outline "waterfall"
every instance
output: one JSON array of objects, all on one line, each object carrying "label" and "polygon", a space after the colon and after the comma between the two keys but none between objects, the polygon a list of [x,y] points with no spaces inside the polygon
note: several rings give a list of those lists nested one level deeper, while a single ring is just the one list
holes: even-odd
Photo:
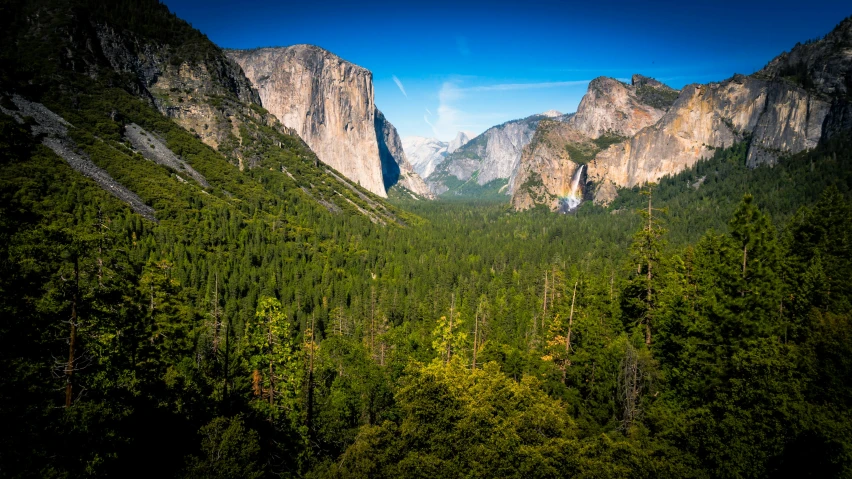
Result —
[{"label": "waterfall", "polygon": [[566,193],[561,202],[560,208],[560,212],[567,213],[574,210],[581,204],[583,193],[580,183],[581,182],[583,169],[586,165],[580,165],[575,171],[573,175],[569,190]]}]

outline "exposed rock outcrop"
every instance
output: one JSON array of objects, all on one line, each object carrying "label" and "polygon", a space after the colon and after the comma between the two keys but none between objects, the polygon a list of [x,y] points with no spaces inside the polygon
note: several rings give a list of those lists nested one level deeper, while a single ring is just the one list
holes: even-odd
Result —
[{"label": "exposed rock outcrop", "polygon": [[597,147],[590,137],[568,124],[549,120],[540,121],[532,142],[524,148],[515,182],[517,186],[512,197],[512,206],[517,210],[526,210],[538,204],[544,204],[554,212],[560,208],[560,200],[569,190],[572,177],[581,163],[572,157],[572,150],[576,156],[578,151],[597,151]]},{"label": "exposed rock outcrop", "polygon": [[68,136],[68,128],[74,128],[70,123],[41,104],[29,101],[18,95],[13,95],[11,99],[18,111],[10,110],[0,106],[0,112],[12,117],[20,124],[27,124],[26,118],[32,119],[34,124],[29,125],[33,136],[42,138],[42,144],[49,148],[72,168],[96,183],[104,190],[126,203],[132,209],[143,217],[152,221],[156,221],[155,210],[149,206],[135,193],[114,179],[104,170],[94,164],[87,154],[80,150],[74,142]]},{"label": "exposed rock outcrop", "polygon": [[[247,76],[258,90],[263,105],[285,125],[295,130],[323,162],[375,194],[386,198],[386,188],[401,178],[410,190],[421,189],[415,172],[391,137],[398,137],[391,124],[377,117],[371,72],[318,47],[309,45],[227,51],[228,55],[241,65]],[[381,151],[384,133],[387,129],[389,137],[384,158]],[[397,168],[408,173],[397,175],[393,172]],[[394,167],[387,162],[391,159],[398,164]],[[392,177],[384,178],[383,172],[390,173]]]},{"label": "exposed rock outcrop", "polygon": [[148,39],[141,39],[126,31],[119,32],[107,25],[95,24],[94,29],[102,54],[116,72],[126,73],[138,83],[137,88],[139,95],[148,98],[162,114],[174,119],[181,126],[197,135],[204,143],[223,152],[241,163],[243,159],[240,150],[240,126],[247,116],[258,116],[248,105],[260,105],[260,98],[237,64],[217,50],[200,61],[176,61],[168,45],[159,44]]},{"label": "exposed rock outcrop", "polygon": [[228,55],[241,65],[246,75],[257,89],[264,107],[288,127],[293,128],[318,156],[320,160],[375,194],[386,197],[375,125],[375,106],[371,72],[344,60],[323,49],[309,45],[296,45],[290,47],[227,51]]},{"label": "exposed rock outcrop", "polygon": [[448,143],[433,138],[429,138],[414,136],[402,138],[402,145],[407,157],[415,170],[422,178],[428,178],[439,164],[447,157]]},{"label": "exposed rock outcrop", "polygon": [[166,166],[175,171],[175,174],[180,173],[190,177],[203,187],[209,188],[210,186],[205,177],[198,172],[185,161],[177,156],[158,138],[152,133],[148,132],[136,124],[130,124],[125,127],[125,137],[129,140],[133,147],[146,158],[159,164]]},{"label": "exposed rock outcrop", "polygon": [[[712,155],[714,149],[732,146],[736,142],[750,140],[746,161],[749,167],[776,163],[780,157],[813,148],[836,132],[852,130],[852,18],[845,20],[824,39],[795,47],[791,52],[780,55],[759,72],[751,76],[736,75],[722,82],[705,85],[688,85],[673,99],[676,91],[655,80],[639,75],[633,75],[631,86],[611,79],[597,79],[592,82],[577,111],[566,123],[595,140],[614,134],[629,137],[624,141],[609,145],[595,141],[602,148],[589,163],[588,178],[598,185],[595,202],[606,204],[613,200],[619,187],[629,187],[658,180],[663,176],[675,174]],[[552,163],[532,160],[555,155],[560,152],[546,153],[539,147],[536,154],[530,156],[531,165],[552,169]],[[529,207],[527,199],[519,197],[514,202],[518,208]],[[554,149],[577,147],[570,144],[555,144]],[[550,200],[540,193],[541,201],[548,204]],[[523,165],[523,169],[537,167]]]},{"label": "exposed rock outcrop", "polygon": [[[761,80],[742,76],[737,76],[724,82],[707,85],[690,85],[684,88],[676,102],[657,124],[640,131],[628,141],[614,145],[599,154],[590,165],[588,177],[600,183],[610,182],[622,188],[657,180],[663,176],[677,173],[712,155],[712,149],[730,146],[748,134],[752,134],[752,143],[747,160],[750,166],[776,162],[779,154],[794,153],[816,146],[821,135],[823,122],[831,105],[817,96],[802,89],[782,82]],[[595,197],[598,202],[606,203],[609,195]]]},{"label": "exposed rock outcrop", "polygon": [[532,140],[538,122],[547,117],[540,115],[535,115],[524,119],[511,121],[491,128],[474,138],[452,153],[439,165],[427,179],[427,183],[435,193],[440,194],[449,190],[447,183],[452,183],[451,177],[464,182],[470,181],[481,186],[498,179],[507,180],[510,186],[517,170],[523,148]]},{"label": "exposed rock outcrop", "polygon": [[460,148],[470,141],[474,134],[462,131],[459,131],[454,139],[449,142],[447,146],[447,153],[449,154],[453,153]]},{"label": "exposed rock outcrop", "polygon": [[[567,122],[580,132],[590,137],[595,138],[605,135],[614,135],[628,137],[635,135],[638,131],[657,122],[663,115],[665,111],[645,103],[636,93],[637,87],[625,84],[612,78],[600,77],[590,82],[587,92],[582,99],[574,116]],[[637,75],[641,88],[660,90],[667,88],[661,83]]]}]

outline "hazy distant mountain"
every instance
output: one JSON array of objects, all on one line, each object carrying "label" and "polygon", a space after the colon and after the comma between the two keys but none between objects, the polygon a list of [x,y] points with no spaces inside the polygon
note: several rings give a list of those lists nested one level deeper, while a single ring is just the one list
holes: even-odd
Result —
[{"label": "hazy distant mountain", "polygon": [[431,189],[437,194],[449,194],[463,196],[479,196],[497,194],[511,194],[513,181],[518,168],[523,148],[531,141],[539,121],[550,118],[563,119],[571,117],[554,110],[543,113],[517,120],[513,120],[490,128],[448,155],[426,179]]},{"label": "hazy distant mountain", "polygon": [[447,149],[447,153],[449,154],[453,153],[461,147],[468,143],[474,135],[473,133],[469,132],[460,131],[454,139],[449,142]]},{"label": "hazy distant mountain", "polygon": [[469,132],[460,131],[452,141],[446,142],[433,138],[428,138],[416,136],[406,137],[402,139],[402,145],[406,155],[414,169],[423,179],[432,174],[438,165],[443,162],[447,155],[454,152],[469,141],[473,134]]}]

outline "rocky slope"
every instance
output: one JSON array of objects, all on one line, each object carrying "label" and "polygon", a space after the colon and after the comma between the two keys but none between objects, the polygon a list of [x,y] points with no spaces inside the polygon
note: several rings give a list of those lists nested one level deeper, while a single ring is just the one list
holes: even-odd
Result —
[{"label": "rocky slope", "polygon": [[[638,131],[657,122],[666,111],[648,104],[637,95],[637,87],[649,90],[673,90],[658,82],[650,83],[646,79],[638,87],[634,84],[628,85],[612,78],[600,77],[590,81],[587,92],[582,99],[574,116],[567,121],[575,129],[589,137],[595,138],[605,135],[614,135],[628,137],[635,135]],[[644,79],[636,74],[635,79]]]},{"label": "rocky slope", "polygon": [[[684,88],[675,104],[655,125],[642,130],[626,142],[612,146],[599,154],[590,165],[589,177],[599,183],[610,183],[619,187],[628,187],[657,180],[663,176],[676,173],[711,155],[713,148],[727,147],[751,134],[751,144],[747,160],[750,166],[775,162],[780,155],[799,152],[816,146],[822,134],[822,126],[831,104],[816,94],[785,82],[736,76],[724,82],[707,85],[690,85]],[[612,187],[601,189],[595,200],[605,204],[611,200]]]},{"label": "rocky slope", "polygon": [[449,142],[444,142],[434,138],[428,138],[415,136],[407,137],[402,139],[402,144],[407,157],[415,172],[423,178],[426,178],[433,173],[437,166],[444,161],[448,154],[453,153],[472,139],[473,134],[469,132],[459,131],[454,139]]},{"label": "rocky slope", "polygon": [[[17,110],[52,111],[61,123],[41,123],[37,126],[64,124],[63,129],[52,128],[43,142],[72,168],[124,202],[145,218],[161,220],[161,208],[170,211],[161,192],[176,191],[229,201],[240,201],[241,186],[254,175],[269,175],[277,196],[282,194],[296,202],[315,203],[331,213],[363,214],[378,223],[401,223],[388,206],[374,199],[366,200],[367,191],[327,171],[303,140],[261,106],[260,97],[238,64],[227,57],[223,51],[157,1],[123,2],[45,0],[13,4],[16,21],[0,33],[8,45],[14,38],[17,47],[0,51],[0,104],[5,115],[15,117]],[[387,133],[388,151],[399,151],[398,139]],[[40,49],[46,45],[57,54],[46,54]],[[377,125],[369,124],[375,139]]]},{"label": "rocky slope", "polygon": [[823,128],[823,139],[828,139],[837,131],[852,129],[852,16],[841,22],[836,28],[822,39],[804,44],[798,44],[789,52],[782,53],[753,76],[757,78],[787,81],[814,91],[832,99],[832,105]]},{"label": "rocky slope", "polygon": [[[655,80],[635,74],[630,86],[611,79],[598,78],[592,82],[575,115],[566,121],[568,125],[592,140],[601,151],[595,153],[588,163],[588,178],[597,185],[595,202],[607,204],[616,196],[618,187],[631,187],[677,173],[712,155],[713,150],[749,140],[747,162],[750,167],[777,162],[780,157],[813,148],[837,131],[852,130],[852,19],[845,20],[823,39],[796,47],[773,60],[762,70],[751,76],[736,75],[722,82],[705,85],[688,85],[678,93]],[[523,156],[521,169],[527,179],[537,174],[544,179],[557,175],[550,183],[542,180],[542,191],[518,191],[512,202],[521,209],[531,206],[531,202],[542,202],[554,207],[552,199],[565,177],[573,173],[570,167],[554,172],[555,162],[546,159],[561,158],[561,151],[588,144],[582,137],[573,145],[564,141],[550,141]],[[625,141],[616,141],[620,135]]]},{"label": "rocky slope", "polygon": [[[247,76],[258,91],[263,105],[285,125],[295,130],[316,153],[320,160],[375,194],[386,198],[386,187],[396,184],[397,177],[403,179],[403,186],[415,192],[426,191],[400,148],[396,148],[397,134],[393,126],[381,117],[375,105],[371,72],[344,60],[321,48],[309,45],[296,45],[290,47],[227,51],[228,55],[241,65]],[[408,172],[401,176],[394,174],[395,169]],[[393,161],[398,166],[392,167],[387,161]],[[386,131],[389,141],[382,139]],[[383,172],[391,174],[387,179]]]},{"label": "rocky slope", "polygon": [[539,123],[533,140],[524,148],[516,180],[517,187],[512,196],[512,207],[517,210],[526,210],[538,204],[544,204],[554,212],[560,208],[560,199],[566,195],[571,186],[571,180],[580,165],[584,163],[582,157],[599,149],[591,138],[569,124],[550,120],[544,120]]},{"label": "rocky slope", "polygon": [[467,132],[461,131],[457,133],[455,138],[448,143],[447,148],[447,153],[449,154],[453,153],[471,140],[474,134]]},{"label": "rocky slope", "polygon": [[[193,58],[171,45],[140,37],[130,31],[117,29],[108,23],[92,22],[92,30],[95,34],[98,48],[93,49],[91,42],[72,50],[78,53],[84,48],[90,52],[80,54],[76,61],[89,63],[89,68],[102,74],[105,66],[132,79],[136,93],[152,102],[160,112],[194,134],[206,144],[228,156],[243,169],[245,162],[256,162],[256,158],[248,158],[242,147],[241,127],[245,124],[255,122],[279,128],[274,118],[265,116],[260,106],[260,98],[237,64],[222,54],[220,50],[208,42],[197,47],[206,49],[202,59]],[[99,58],[89,58],[87,54],[103,55]],[[106,60],[109,65],[102,65],[98,60]]]},{"label": "rocky slope", "polygon": [[507,122],[489,129],[446,157],[426,180],[430,187],[436,194],[465,194],[457,188],[470,184],[482,186],[492,182],[503,191],[508,193],[506,185],[513,183],[523,149],[531,140],[539,121],[548,117],[541,115],[534,115],[527,118]]},{"label": "rocky slope", "polygon": [[554,211],[561,209],[560,198],[564,198],[578,166],[590,162],[602,150],[615,143],[619,143],[658,121],[663,117],[671,99],[677,95],[677,91],[653,79],[634,74],[632,83],[628,85],[612,78],[598,77],[591,82],[575,114],[567,117],[553,116],[563,121],[546,120],[541,122],[529,147],[525,148],[521,157],[517,177],[510,185],[513,207],[519,210],[527,209],[537,204],[544,204]]}]

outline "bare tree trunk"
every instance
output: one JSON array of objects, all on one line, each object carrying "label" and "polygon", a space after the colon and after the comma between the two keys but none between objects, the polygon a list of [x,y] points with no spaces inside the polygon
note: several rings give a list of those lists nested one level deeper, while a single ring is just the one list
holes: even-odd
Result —
[{"label": "bare tree trunk", "polygon": [[[742,276],[745,281],[746,275],[747,253],[747,245],[744,245],[743,250]],[[745,290],[741,290],[741,296],[743,296],[744,298]]]},{"label": "bare tree trunk", "polygon": [[370,353],[371,357],[375,360],[375,286],[371,290],[371,309],[370,332]]},{"label": "bare tree trunk", "polygon": [[269,397],[269,403],[270,409],[269,416],[269,420],[271,423],[273,419],[274,403],[274,383],[273,366],[273,362],[270,358],[269,365],[269,376],[270,380]]},{"label": "bare tree trunk", "polygon": [[478,337],[478,311],[476,311],[474,319],[475,325],[474,337],[473,348],[473,357],[472,368],[474,371],[477,367],[477,359]]},{"label": "bare tree trunk", "polygon": [[214,357],[218,352],[220,329],[220,317],[218,291],[218,272],[215,276],[214,297],[214,302],[213,315],[214,319],[213,330],[214,328],[213,335],[212,348]]},{"label": "bare tree trunk", "polygon": [[633,347],[628,344],[625,352],[625,356],[622,362],[621,373],[618,379],[618,387],[620,396],[623,403],[623,418],[622,423],[624,430],[628,429],[638,415],[638,402],[641,386],[639,383],[639,366],[637,353]]},{"label": "bare tree trunk", "polygon": [[312,436],[313,405],[313,392],[314,387],[313,383],[314,377],[314,341],[315,337],[314,332],[314,327],[315,323],[313,313],[312,315],[310,345],[309,375],[308,376],[307,413],[306,424],[309,436]]},{"label": "bare tree trunk", "polygon": [[77,326],[77,305],[79,297],[79,262],[76,256],[74,268],[75,280],[74,291],[72,301],[69,342],[69,357],[65,368],[66,380],[65,403],[66,408],[70,407],[72,403],[72,399],[73,387],[72,382],[75,365]]},{"label": "bare tree trunk", "polygon": [[562,368],[563,376],[563,384],[567,383],[567,370],[571,363],[569,356],[571,348],[571,341],[573,322],[573,317],[578,281],[577,280],[573,289],[572,300],[569,317],[568,330],[566,334],[565,349],[566,357]]},{"label": "bare tree trunk", "polygon": [[222,399],[223,401],[227,400],[228,394],[229,365],[229,356],[230,352],[229,347],[229,324],[226,324],[224,329],[225,337],[225,346],[223,366],[223,390]]},{"label": "bare tree trunk", "polygon": [[565,348],[566,346],[566,355],[570,351],[571,345],[571,341],[573,321],[573,316],[575,304],[577,286],[579,281],[577,280],[574,287],[573,291],[571,307],[569,317],[569,325],[566,337]]},{"label": "bare tree trunk", "polygon": [[647,308],[645,322],[645,339],[646,345],[651,345],[651,331],[650,324],[651,320],[652,296],[652,236],[653,232],[652,225],[652,200],[651,191],[649,188],[648,217],[648,243],[647,248],[648,252],[647,269],[647,295],[646,299],[647,303]]}]

